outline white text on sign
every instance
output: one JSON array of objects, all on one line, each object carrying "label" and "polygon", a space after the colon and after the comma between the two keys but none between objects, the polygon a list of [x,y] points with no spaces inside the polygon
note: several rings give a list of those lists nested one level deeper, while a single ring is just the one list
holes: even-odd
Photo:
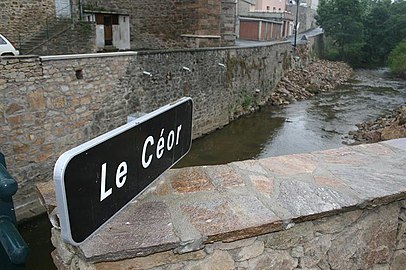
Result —
[{"label": "white text on sign", "polygon": [[[160,136],[157,142],[155,151],[154,152],[157,159],[161,159],[166,148],[167,151],[172,151],[173,147],[179,144],[179,138],[182,127],[182,125],[179,125],[176,130],[176,136],[174,130],[171,130],[168,134],[165,142],[164,129],[161,130]],[[101,202],[108,197],[113,193],[113,188],[106,189],[106,185],[107,163],[103,163],[101,169],[100,194],[100,202]],[[148,147],[154,147],[155,141],[153,136],[148,136],[145,141],[143,145],[142,156],[142,165],[146,170],[151,163],[153,159],[153,154],[150,154],[147,159],[146,154]],[[124,160],[117,168],[115,177],[116,186],[118,189],[124,186],[127,178],[127,164]]]},{"label": "white text on sign", "polygon": [[[149,155],[147,159],[146,158],[146,154],[148,145],[150,145],[150,147],[153,147],[155,143],[154,137],[152,136],[148,136],[145,141],[143,145],[142,156],[142,165],[146,170],[151,163],[153,158],[152,154]],[[174,144],[177,145],[179,144],[179,138],[182,127],[182,125],[179,125],[176,130],[176,137],[175,135],[175,131],[171,130],[168,134],[166,142],[166,148],[169,152],[174,146]],[[165,144],[164,129],[162,129],[157,143],[156,148],[155,154],[157,159],[161,158],[164,152],[165,148]]]}]

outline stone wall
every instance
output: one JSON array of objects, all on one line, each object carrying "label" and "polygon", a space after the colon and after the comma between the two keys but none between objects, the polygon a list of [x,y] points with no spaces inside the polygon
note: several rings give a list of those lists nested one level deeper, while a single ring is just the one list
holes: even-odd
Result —
[{"label": "stone wall", "polygon": [[97,52],[96,41],[96,33],[95,24],[91,22],[83,22],[77,21],[73,23],[72,22],[71,26],[62,32],[59,32],[56,36],[52,37],[47,41],[31,52],[29,54],[40,55],[59,55],[74,54],[83,53],[81,54],[89,53],[93,53]]},{"label": "stone wall", "polygon": [[262,235],[232,242],[216,242],[206,245],[204,249],[180,255],[170,251],[158,253],[145,257],[140,257],[122,261],[101,262],[94,264],[84,261],[61,242],[59,232],[54,228],[52,241],[58,249],[53,252],[54,262],[58,269],[71,269],[77,266],[82,270],[135,269],[149,269],[153,270],[176,269],[217,269],[221,270],[244,269],[276,269],[280,270],[307,269],[324,270],[359,269],[380,269],[403,270],[406,263],[406,236],[404,232],[406,225],[406,200],[364,211],[359,210],[347,212],[336,216],[296,224],[289,230]]},{"label": "stone wall", "polygon": [[[299,17],[298,19],[300,24],[299,25],[299,33],[303,32],[307,30],[312,29],[317,27],[315,17],[317,11],[309,7],[305,7],[301,6],[299,8]],[[297,9],[296,5],[288,5],[287,7],[287,11],[291,12],[295,18],[296,11]]]},{"label": "stone wall", "polygon": [[[201,35],[224,36],[221,45],[228,45],[233,44],[235,39],[234,35],[230,35],[230,23],[232,23],[234,29],[235,6],[235,2],[230,0],[216,1],[201,0],[191,1],[167,0],[138,1],[121,0],[117,1],[103,0],[84,0],[84,9],[95,10],[113,11],[130,15],[131,49],[153,49],[176,48],[186,47],[196,43],[186,42],[181,36],[186,34],[191,35]],[[202,46],[211,46],[211,43],[201,43]]]},{"label": "stone wall", "polygon": [[[95,122],[95,113],[104,106],[110,95],[114,95],[118,82],[125,74],[127,67],[125,63],[129,60],[129,56],[107,58],[103,57],[91,58],[82,57],[76,59],[61,61],[49,61],[36,57],[23,57],[11,59],[1,59],[0,66],[0,88],[2,101],[0,105],[0,148],[5,156],[9,171],[18,182],[19,188],[14,200],[18,215],[23,218],[30,215],[35,215],[37,199],[34,190],[34,182],[51,180],[53,167],[58,155],[74,145],[86,141],[98,134],[88,126],[100,124]],[[115,127],[124,122],[129,111],[121,112],[119,105],[113,108],[115,119],[104,126],[103,131]],[[116,102],[122,104],[126,101],[122,96],[117,96]]]},{"label": "stone wall", "polygon": [[[149,112],[181,97],[188,96],[192,97],[195,105],[193,131],[193,138],[201,136],[225,125],[238,116],[266,102],[275,86],[285,72],[291,65],[291,46],[289,42],[259,47],[145,52],[130,52],[103,54],[35,57],[2,58],[0,64],[0,91],[2,101],[0,105],[0,149],[5,155],[9,170],[19,183],[20,188],[14,200],[20,217],[36,214],[31,204],[38,202],[34,191],[34,183],[52,180],[53,167],[60,154],[69,149],[125,123],[128,115],[137,112]],[[143,74],[148,71],[152,76]]]},{"label": "stone wall", "polygon": [[52,21],[55,17],[55,7],[54,0],[19,1],[11,0],[5,0],[0,2],[0,8],[1,12],[0,17],[0,33],[3,35],[17,46],[20,40],[26,40],[31,35],[44,27],[47,19]]},{"label": "stone wall", "polygon": [[157,270],[180,269],[276,269],[280,270],[309,269],[319,270],[368,269],[403,270],[406,262],[406,189],[404,165],[406,161],[406,138],[381,143],[340,148],[316,152],[237,162],[223,165],[195,167],[171,170],[162,175],[149,189],[126,207],[103,227],[81,245],[74,247],[61,240],[52,182],[38,186],[44,204],[53,220],[52,241],[56,249],[52,255],[58,269],[98,270],[103,269],[152,269]]},{"label": "stone wall", "polygon": [[236,12],[236,1],[232,0],[222,0],[221,2],[220,25],[220,34],[222,38],[222,46],[230,46],[235,44],[236,36],[235,30]]}]

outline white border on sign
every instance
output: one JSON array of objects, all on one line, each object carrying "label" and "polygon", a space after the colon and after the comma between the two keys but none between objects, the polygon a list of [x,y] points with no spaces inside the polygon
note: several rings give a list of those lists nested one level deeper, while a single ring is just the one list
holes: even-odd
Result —
[{"label": "white border on sign", "polygon": [[[103,227],[108,222],[113,218],[124,208],[140,195],[152,185],[166,170],[137,195],[126,204],[84,240],[81,242],[75,242],[72,238],[66,197],[64,177],[66,167],[72,158],[79,154],[112,138],[123,133],[132,128],[181,104],[190,101],[192,102],[192,110],[193,108],[193,100],[189,97],[183,97],[183,98],[162,107],[135,120],[117,128],[99,136],[89,141],[67,151],[60,156],[56,162],[54,169],[54,177],[55,189],[59,219],[61,228],[61,235],[63,240],[75,246],[77,246],[83,243]],[[191,143],[189,148],[183,156],[182,156],[167,169],[169,169],[188,153],[191,147]],[[191,136],[192,138],[192,131]]]}]

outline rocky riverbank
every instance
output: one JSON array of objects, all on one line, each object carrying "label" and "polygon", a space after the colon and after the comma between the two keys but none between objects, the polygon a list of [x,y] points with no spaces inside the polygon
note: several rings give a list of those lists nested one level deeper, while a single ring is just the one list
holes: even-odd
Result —
[{"label": "rocky riverbank", "polygon": [[273,105],[286,105],[298,100],[303,100],[311,97],[318,93],[332,90],[349,79],[353,72],[352,68],[344,62],[335,62],[323,60],[316,60],[304,68],[300,69],[291,69],[277,85],[275,90],[272,94],[269,103]]},{"label": "rocky riverbank", "polygon": [[402,107],[395,110],[390,114],[380,118],[362,123],[356,125],[358,129],[357,131],[352,131],[349,133],[349,137],[354,143],[352,144],[369,143],[373,143],[386,140],[401,138],[406,137],[406,106],[402,106]]}]

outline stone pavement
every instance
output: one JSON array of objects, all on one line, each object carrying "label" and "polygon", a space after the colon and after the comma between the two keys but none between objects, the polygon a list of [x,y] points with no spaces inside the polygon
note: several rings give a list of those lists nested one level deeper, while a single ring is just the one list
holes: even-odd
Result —
[{"label": "stone pavement", "polygon": [[[381,143],[348,147],[305,154],[300,154],[237,162],[224,165],[195,167],[170,170],[158,179],[153,186],[136,199],[106,225],[88,240],[78,247],[62,247],[54,240],[54,244],[60,248],[69,248],[87,262],[114,261],[147,255],[170,250],[180,254],[201,249],[205,246],[218,241],[227,242],[253,237],[276,231],[288,230],[296,224],[355,210],[375,207],[406,198],[406,138]],[[55,196],[53,192],[53,182],[37,186],[43,202],[50,214],[55,208]]]}]

